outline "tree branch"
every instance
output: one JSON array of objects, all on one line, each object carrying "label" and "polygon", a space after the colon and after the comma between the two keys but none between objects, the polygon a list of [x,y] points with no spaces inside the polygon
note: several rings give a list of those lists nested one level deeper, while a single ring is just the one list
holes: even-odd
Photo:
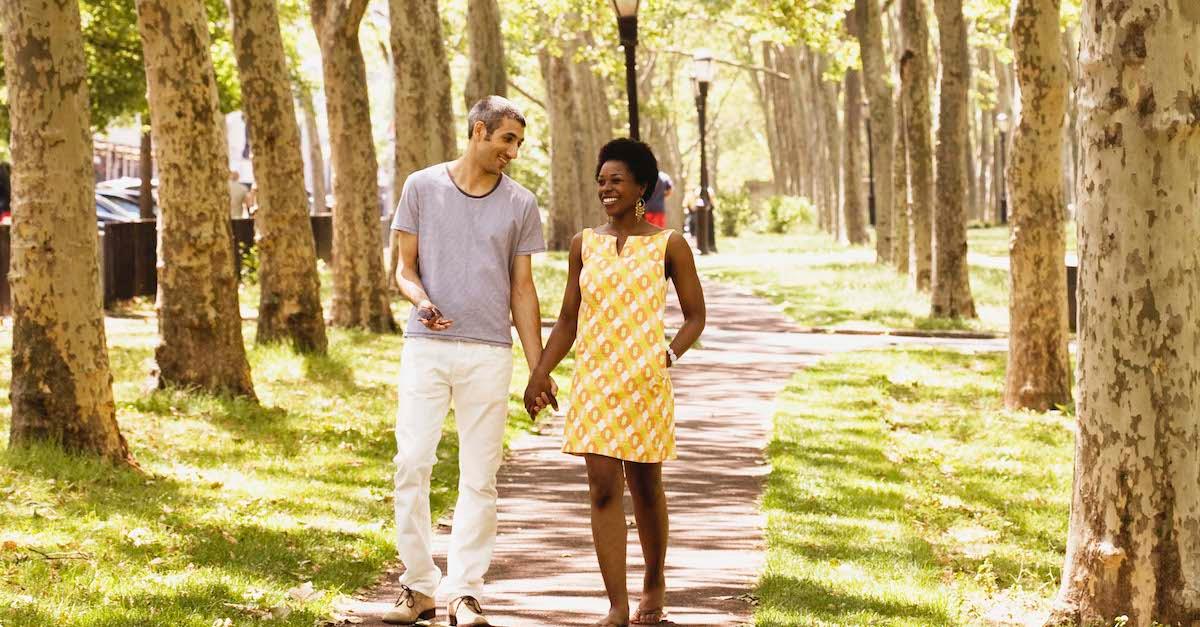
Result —
[{"label": "tree branch", "polygon": [[544,110],[548,110],[548,109],[544,102],[532,95],[516,83],[513,79],[509,78],[507,81],[507,85],[532,102]]},{"label": "tree branch", "polygon": [[[740,62],[727,60],[714,57],[713,62],[750,71],[768,74],[784,80],[790,80],[790,75],[763,66],[746,64]],[[692,53],[671,49],[663,49],[658,51],[670,54],[684,56],[690,58],[694,56]],[[652,48],[648,50],[654,51]]]}]

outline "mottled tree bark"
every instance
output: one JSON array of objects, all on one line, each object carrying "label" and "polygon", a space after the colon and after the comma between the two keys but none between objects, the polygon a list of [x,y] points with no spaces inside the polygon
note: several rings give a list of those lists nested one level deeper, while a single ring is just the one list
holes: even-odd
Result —
[{"label": "mottled tree bark", "polygon": [[143,44],[154,145],[159,170],[158,315],[161,341],[156,349],[159,385],[197,388],[213,393],[255,397],[243,342],[229,211],[228,160],[224,121],[218,105],[217,87],[209,50],[208,20],[201,0],[137,0],[138,24]]},{"label": "mottled tree bark", "polygon": [[893,152],[893,129],[895,125],[892,99],[893,91],[889,80],[890,72],[884,55],[882,14],[879,0],[856,0],[856,16],[859,21],[856,35],[859,41],[872,131],[870,160],[873,166],[876,222],[875,226],[877,259],[881,263],[892,263],[894,247],[893,204],[894,183]]},{"label": "mottled tree bark", "polygon": [[312,18],[321,50],[333,168],[334,218],[332,323],[337,326],[367,329],[376,332],[394,331],[396,327],[390,309],[383,266],[376,158],[371,127],[365,66],[357,34],[368,0],[313,0]]},{"label": "mottled tree bark", "polygon": [[78,3],[46,0],[0,3],[11,123],[12,179],[12,255],[9,271],[13,318],[10,446],[23,447],[39,442],[52,442],[69,451],[94,455],[116,463],[134,464],[116,420],[99,287],[88,92]]},{"label": "mottled tree bark", "polygon": [[895,108],[893,178],[894,183],[893,204],[893,263],[898,273],[907,275],[909,271],[910,255],[910,203],[908,181],[909,169],[907,159],[906,121],[902,91],[899,86],[894,90]]},{"label": "mottled tree bark", "polygon": [[[993,206],[994,182],[992,174],[994,158],[995,109],[988,108],[980,111],[980,127],[978,147],[978,181],[977,185],[979,201],[977,212],[978,219],[985,222],[990,221],[989,207]],[[992,71],[992,63],[989,51],[983,47],[979,49],[977,59],[979,72],[990,75]]]},{"label": "mottled tree bark", "polygon": [[1200,281],[1196,243],[1200,236],[1200,77],[1195,69],[1200,38],[1200,4],[1178,0],[1130,0],[1118,3],[1089,0],[1082,5],[1079,98],[1083,138],[1079,186],[1081,247],[1078,426],[1073,494],[1063,579],[1051,624],[1110,624],[1123,615],[1131,626],[1193,625],[1200,621],[1200,345]]},{"label": "mottled tree bark", "polygon": [[574,54],[577,43],[573,40],[563,41],[562,56],[557,56],[543,48],[539,53],[539,62],[546,87],[548,113],[550,130],[551,191],[547,245],[552,250],[567,250],[581,220],[580,185],[586,173],[590,181],[590,167],[596,155],[585,155],[582,130],[579,125],[580,113],[570,63],[565,57]]},{"label": "mottled tree bark", "polygon": [[325,163],[317,121],[317,117],[311,90],[307,85],[297,85],[297,94],[304,121],[304,132],[306,139],[309,158],[309,177],[311,181],[312,205],[312,213],[317,214],[327,212],[326,196]]},{"label": "mottled tree bark", "polygon": [[[604,84],[596,74],[590,62],[571,59],[572,79],[577,86],[574,93],[585,132],[579,149],[582,160],[578,176],[579,228],[600,226],[607,221],[607,215],[598,199],[593,176],[595,160],[600,148],[613,137],[613,122],[608,107],[609,100],[605,93]],[[667,145],[657,142],[653,146],[660,161],[660,169],[669,163]],[[647,137],[653,136],[647,132]]]},{"label": "mottled tree bark", "polygon": [[1057,35],[1061,0],[1020,0],[1016,6],[1012,32],[1022,114],[1015,132],[1008,176],[1012,214],[1012,237],[1010,241],[1010,327],[1008,361],[1004,396],[1007,407],[1043,410],[1071,401],[1066,290],[1062,178],[1063,121],[1066,105],[1067,84],[1065,66]]},{"label": "mottled tree bark", "polygon": [[920,290],[930,289],[932,265],[933,155],[930,136],[932,127],[929,85],[928,29],[924,0],[899,0],[903,45],[900,63],[900,72],[906,122],[907,159],[909,171],[908,183],[910,198],[909,223],[909,274],[911,286]]},{"label": "mottled tree bark", "polygon": [[830,186],[830,201],[827,205],[827,221],[831,234],[836,238],[841,231],[841,207],[843,196],[842,183],[844,179],[842,175],[843,131],[837,110],[839,101],[840,85],[834,81],[827,81],[822,78],[828,66],[828,58],[822,57],[818,63],[816,76],[821,94],[822,116],[826,131],[826,152],[829,171],[827,176]]},{"label": "mottled tree bark", "polygon": [[275,0],[230,0],[234,46],[242,90],[243,110],[247,120],[257,186],[258,211],[255,215],[256,244],[259,256],[260,297],[256,343],[288,341],[299,351],[324,353],[327,344],[316,259],[304,182],[299,128],[293,104]]},{"label": "mottled tree bark", "polygon": [[479,100],[489,95],[506,96],[507,86],[507,79],[500,10],[497,0],[468,0],[467,23],[470,67],[464,91],[467,110]]},{"label": "mottled tree bark", "polygon": [[412,173],[429,166],[454,159],[457,153],[457,144],[452,107],[450,71],[443,40],[441,21],[436,0],[389,0],[390,36],[394,73],[394,119],[395,145],[393,189],[399,194],[407,177]]},{"label": "mottled tree bark", "polygon": [[940,34],[941,73],[936,155],[936,202],[933,214],[934,228],[931,313],[933,317],[972,318],[977,315],[970,289],[967,259],[966,225],[965,156],[964,140],[968,134],[968,90],[969,54],[965,21],[962,10],[962,0],[934,0]]},{"label": "mottled tree bark", "polygon": [[[845,130],[844,135],[843,202],[840,238],[851,244],[868,244],[866,193],[864,170],[864,138],[862,87],[861,72],[855,68],[848,68],[845,76],[844,113]],[[847,13],[846,23],[852,31],[855,19],[852,11]]]}]

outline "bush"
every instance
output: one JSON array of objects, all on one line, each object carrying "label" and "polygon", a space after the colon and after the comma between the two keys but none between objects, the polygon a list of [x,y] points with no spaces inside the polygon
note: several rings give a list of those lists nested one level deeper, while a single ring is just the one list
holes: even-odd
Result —
[{"label": "bush", "polygon": [[811,225],[815,222],[816,208],[810,200],[804,197],[788,196],[773,196],[767,200],[764,218],[764,227],[767,232],[779,234],[788,233],[798,225]]},{"label": "bush", "polygon": [[714,203],[715,214],[718,221],[719,231],[722,236],[729,237],[735,237],[744,229],[752,224],[755,220],[757,213],[751,204],[747,193],[743,191],[737,192],[724,192],[718,193]]}]

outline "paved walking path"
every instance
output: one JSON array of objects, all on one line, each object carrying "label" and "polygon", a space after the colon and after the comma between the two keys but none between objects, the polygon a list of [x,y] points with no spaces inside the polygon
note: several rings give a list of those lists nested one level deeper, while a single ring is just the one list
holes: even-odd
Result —
[{"label": "paved walking path", "polygon": [[[768,469],[762,453],[769,437],[776,396],[795,371],[829,353],[875,346],[921,343],[919,339],[882,336],[838,336],[795,333],[795,326],[773,305],[748,293],[712,282],[705,285],[709,320],[699,349],[691,351],[671,373],[676,392],[678,461],[663,464],[671,527],[667,564],[669,625],[749,625],[753,611],[744,595],[751,592],[763,565],[763,518],[757,505]],[[515,441],[499,477],[499,536],[483,603],[496,626],[590,626],[609,609],[591,544],[586,478],[582,459],[560,453],[561,418]],[[369,625],[383,625],[379,618],[399,594],[393,572],[383,584],[346,609]],[[630,609],[636,609],[643,567],[628,495]],[[434,552],[443,568],[448,530],[439,529]],[[938,340],[940,346],[988,347],[979,341]],[[446,621],[445,599],[439,599],[437,625]],[[669,325],[681,321],[677,310],[669,312]]]}]

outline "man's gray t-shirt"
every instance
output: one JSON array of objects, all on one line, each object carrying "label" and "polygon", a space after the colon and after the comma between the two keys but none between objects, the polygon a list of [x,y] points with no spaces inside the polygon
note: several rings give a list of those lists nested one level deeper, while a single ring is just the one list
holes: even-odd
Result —
[{"label": "man's gray t-shirt", "polygon": [[453,324],[445,331],[430,331],[417,319],[415,306],[406,327],[406,336],[468,341],[511,347],[510,275],[514,257],[545,251],[540,213],[534,195],[504,174],[493,190],[482,196],[472,196],[459,189],[451,177],[447,164],[443,163],[419,171],[407,177],[392,223],[392,229],[418,235],[418,274],[430,299]]}]

